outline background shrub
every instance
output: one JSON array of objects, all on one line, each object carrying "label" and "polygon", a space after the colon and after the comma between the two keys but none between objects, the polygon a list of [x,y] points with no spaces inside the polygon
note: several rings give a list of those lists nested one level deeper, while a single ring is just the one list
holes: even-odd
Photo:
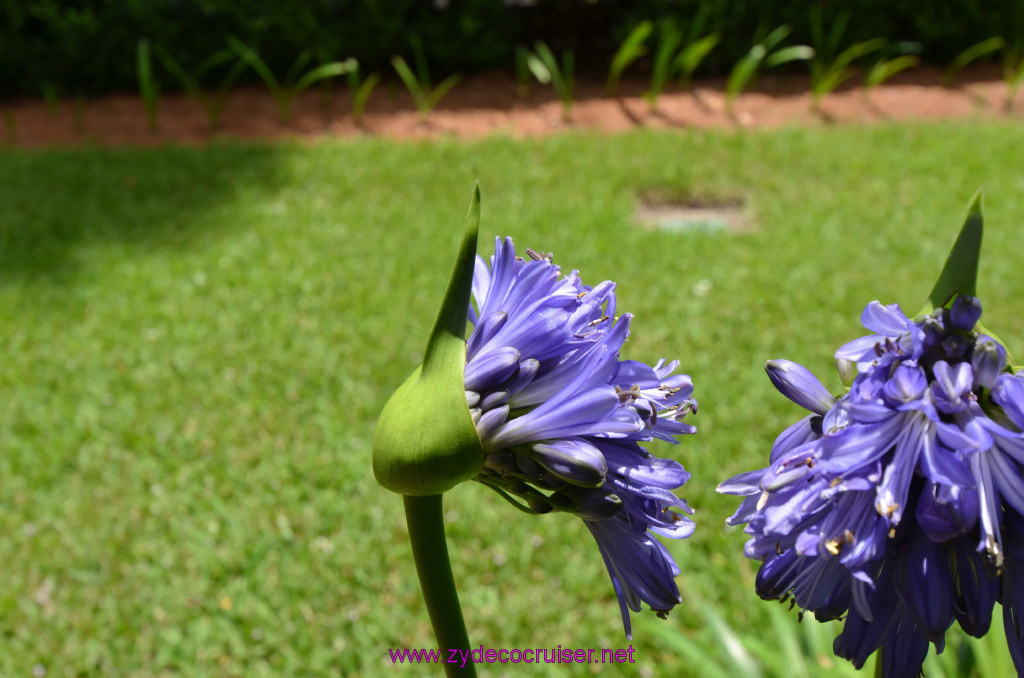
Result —
[{"label": "background shrub", "polygon": [[[703,0],[341,0],[306,0],[301,3],[284,3],[273,0],[0,0],[0,96],[35,95],[54,89],[63,97],[136,90],[134,49],[142,36],[172,52],[188,70],[225,46],[225,37],[232,34],[253,47],[274,70],[283,73],[301,51],[311,49],[321,63],[355,56],[365,72],[390,72],[389,61],[395,55],[411,58],[410,35],[421,37],[432,74],[440,78],[455,72],[467,73],[495,68],[513,71],[515,47],[543,41],[556,53],[573,50],[581,73],[606,73],[613,53],[634,25],[645,19],[668,18],[684,27],[697,13]],[[892,41],[912,40],[922,44],[922,61],[943,66],[966,47],[998,34],[1012,43],[1024,35],[1024,4],[1016,0],[955,0],[938,4],[929,0],[819,2],[827,26],[842,10],[852,11],[844,39],[848,44],[880,36]],[[709,3],[712,13],[709,30],[720,30],[724,38],[705,64],[712,73],[723,74],[749,50],[759,26],[792,25],[794,44],[810,40],[810,5],[781,0],[724,0]]]}]

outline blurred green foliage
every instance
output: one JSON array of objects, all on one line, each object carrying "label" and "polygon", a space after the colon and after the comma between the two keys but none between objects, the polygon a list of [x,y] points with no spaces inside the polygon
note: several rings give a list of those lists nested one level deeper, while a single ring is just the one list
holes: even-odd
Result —
[{"label": "blurred green foliage", "polygon": [[707,32],[719,32],[723,39],[706,61],[710,71],[723,74],[751,48],[750,38],[761,24],[792,25],[795,43],[810,43],[814,15],[822,17],[829,26],[843,11],[851,14],[842,47],[877,38],[921,43],[923,62],[945,66],[967,47],[997,35],[1011,42],[1024,35],[1024,3],[1013,0],[931,2],[927,0],[794,3],[781,0],[539,0],[532,2],[493,0],[310,0],[298,4],[267,0],[0,0],[0,96],[49,92],[68,97],[135,89],[134,53],[142,37],[174,54],[186,72],[192,72],[210,55],[224,49],[227,35],[234,35],[254,49],[280,77],[301,52],[312,51],[315,65],[355,57],[365,73],[389,71],[390,59],[397,54],[410,61],[409,35],[420,35],[432,73],[442,77],[458,72],[466,74],[492,67],[512,71],[516,46],[545,42],[557,53],[574,52],[580,72],[606,75],[615,53],[631,30],[643,20],[676,22],[684,31],[703,10],[709,13]]}]

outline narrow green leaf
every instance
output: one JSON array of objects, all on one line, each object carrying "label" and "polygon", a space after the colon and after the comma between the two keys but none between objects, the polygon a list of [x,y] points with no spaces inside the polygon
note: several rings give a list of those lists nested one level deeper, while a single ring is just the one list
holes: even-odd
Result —
[{"label": "narrow green leaf", "polygon": [[556,60],[549,47],[544,43],[539,41],[535,45],[535,51],[549,75],[551,82],[558,93],[563,89],[561,77],[561,73]]},{"label": "narrow green leaf", "polygon": [[787,24],[783,24],[770,32],[761,42],[766,50],[770,51],[783,40],[788,36],[791,31],[791,27]]},{"label": "narrow green leaf", "polygon": [[659,38],[652,66],[650,88],[645,94],[652,109],[655,108],[657,99],[664,90],[666,83],[672,78],[675,67],[673,57],[682,39],[682,34],[671,22],[663,21],[659,23]]},{"label": "narrow green leaf", "polygon": [[692,44],[697,40],[697,36],[702,34],[710,18],[711,14],[713,8],[719,9],[719,4],[713,0],[701,0],[699,8],[688,26],[685,38],[686,44]]},{"label": "narrow green leaf", "polygon": [[149,130],[155,132],[157,125],[159,98],[159,86],[154,76],[149,39],[141,38],[137,44],[137,57],[136,61],[137,73],[141,96],[145,106]]},{"label": "narrow green leaf", "polygon": [[275,99],[280,99],[281,88],[278,80],[269,67],[259,56],[253,49],[234,36],[230,34],[226,40],[229,46],[251,67],[256,71],[271,92]]},{"label": "narrow green leaf", "polygon": [[166,70],[177,80],[188,97],[193,98],[198,98],[200,89],[198,81],[187,73],[183,69],[167,50],[158,44],[154,44],[152,50]]},{"label": "narrow green leaf", "polygon": [[[822,57],[825,57],[828,50],[828,44],[825,39],[823,25],[823,7],[819,4],[815,4],[808,10],[810,35],[812,43],[822,51]],[[835,28],[835,24],[833,24],[833,31]]]},{"label": "narrow green leaf", "polygon": [[943,268],[929,296],[929,300],[933,308],[943,307],[957,294],[976,296],[976,282],[983,227],[983,191],[979,189],[971,201],[966,219]]},{"label": "narrow green leaf", "polygon": [[352,95],[352,104],[353,118],[356,124],[361,123],[366,104],[371,92],[380,81],[380,77],[378,73],[374,72],[361,83]]},{"label": "narrow green leaf", "polygon": [[394,68],[410,93],[413,97],[417,110],[423,110],[423,104],[425,100],[425,95],[420,84],[404,59],[397,55],[392,57],[391,62]]},{"label": "narrow green leaf", "polygon": [[422,41],[418,34],[413,33],[409,37],[410,42],[413,52],[414,62],[416,66],[417,80],[422,90],[428,90],[431,86],[427,60]]},{"label": "narrow green leaf", "polygon": [[647,52],[644,43],[653,31],[654,24],[648,19],[637,24],[630,32],[614,54],[610,68],[606,89],[608,96],[613,96],[617,94],[618,84],[622,73],[631,63]]},{"label": "narrow green leaf", "polygon": [[836,71],[831,71],[823,78],[813,83],[812,87],[812,91],[815,98],[819,99],[826,94],[833,92],[841,84],[852,76],[852,69],[848,68],[842,68]]},{"label": "narrow green leaf", "polygon": [[871,90],[884,82],[896,74],[902,71],[919,65],[920,60],[917,56],[911,55],[902,55],[889,60],[878,61],[869,72],[865,80],[865,89]]},{"label": "narrow green leaf", "polygon": [[359,65],[357,60],[356,67],[348,72],[346,77],[350,91],[354,91],[358,89],[360,85],[360,81],[361,73]]},{"label": "narrow green leaf", "polygon": [[537,56],[533,54],[527,54],[526,58],[526,62],[529,70],[540,83],[546,85],[551,83],[552,78],[551,73],[541,59]]},{"label": "narrow green leaf", "polygon": [[425,113],[434,109],[442,97],[461,81],[462,75],[455,74],[450,76],[440,83],[425,99]]},{"label": "narrow green leaf", "polygon": [[838,49],[847,25],[851,16],[850,10],[845,10],[839,14],[832,26],[825,49],[829,55],[834,54]]},{"label": "narrow green leaf", "polygon": [[515,66],[517,85],[517,93],[522,98],[527,98],[529,95],[529,77],[530,73],[528,64],[529,54],[528,50],[522,45],[517,45],[515,55]]},{"label": "narrow green leaf", "polygon": [[885,46],[886,42],[885,38],[874,38],[857,43],[846,49],[837,57],[831,68],[843,68],[862,56],[881,49]]},{"label": "narrow green leaf", "polygon": [[573,81],[574,59],[571,51],[563,52],[563,64],[561,70],[554,55],[545,43],[538,41],[535,45],[535,51],[550,76],[551,83],[563,104],[563,116],[565,117],[571,107],[573,95]]},{"label": "narrow green leaf", "polygon": [[1002,49],[1005,45],[1005,40],[1001,37],[997,36],[982,41],[964,50],[954,58],[947,70],[944,77],[944,83],[947,87],[951,85],[956,75],[968,64],[977,59]]},{"label": "narrow green leaf", "polygon": [[312,60],[312,52],[307,49],[302,52],[295,60],[282,81],[283,86],[287,88],[291,86],[295,81],[302,69]]},{"label": "narrow green leaf", "polygon": [[245,69],[246,63],[243,59],[238,58],[228,71],[225,74],[217,89],[217,96],[225,98],[228,91],[235,81]]},{"label": "narrow green leaf", "polygon": [[225,74],[217,89],[212,92],[200,91],[200,102],[206,112],[211,129],[217,129],[220,125],[222,114],[226,105],[228,92],[238,77],[244,70],[247,64],[244,59],[238,57],[235,62]]},{"label": "narrow green leaf", "polygon": [[575,87],[574,84],[575,62],[573,50],[568,50],[563,53],[562,66],[563,96],[562,95],[563,105],[571,106],[574,96]]},{"label": "narrow green leaf", "polygon": [[721,40],[720,32],[714,32],[686,46],[679,54],[676,59],[676,65],[680,73],[680,85],[688,88],[693,74],[700,64]]},{"label": "narrow green leaf", "polygon": [[766,50],[763,44],[757,44],[734,66],[728,77],[726,87],[726,99],[727,107],[731,108],[731,104],[748,83],[753,76],[766,54]]},{"label": "narrow green leaf", "polygon": [[355,63],[354,59],[350,59],[343,62],[333,62],[325,64],[311,70],[302,76],[295,85],[293,89],[297,95],[313,84],[324,79],[346,74],[355,67]]},{"label": "narrow green leaf", "polygon": [[226,48],[213,54],[202,61],[196,68],[192,76],[197,83],[201,83],[203,78],[209,71],[218,66],[228,62],[235,58],[236,62],[239,58],[233,50]]},{"label": "narrow green leaf", "polygon": [[772,68],[792,61],[813,59],[814,51],[811,47],[804,45],[796,45],[780,49],[772,53],[765,58],[764,62],[765,68]]}]

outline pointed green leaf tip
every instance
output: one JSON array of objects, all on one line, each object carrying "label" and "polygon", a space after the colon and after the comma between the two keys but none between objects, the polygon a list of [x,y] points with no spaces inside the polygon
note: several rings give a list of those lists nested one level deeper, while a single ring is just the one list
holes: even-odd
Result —
[{"label": "pointed green leaf tip", "polygon": [[976,283],[983,228],[983,191],[979,189],[971,201],[966,219],[943,268],[929,296],[929,300],[933,308],[944,307],[957,294],[976,296]]},{"label": "pointed green leaf tip", "polygon": [[404,495],[422,496],[439,494],[477,475],[483,466],[483,451],[466,402],[463,382],[466,357],[465,335],[474,269],[480,210],[479,185],[476,185],[460,248],[448,286],[427,345],[423,363],[393,394],[381,412],[373,443],[373,468],[376,479],[385,488]]}]

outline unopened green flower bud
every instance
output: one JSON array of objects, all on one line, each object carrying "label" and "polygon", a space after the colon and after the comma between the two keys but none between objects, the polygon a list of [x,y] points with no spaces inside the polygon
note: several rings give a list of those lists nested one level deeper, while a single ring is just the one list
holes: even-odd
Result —
[{"label": "unopened green flower bud", "polygon": [[458,257],[426,349],[423,363],[391,396],[380,415],[373,443],[373,468],[376,479],[385,488],[404,495],[423,496],[439,494],[477,475],[483,466],[484,454],[467,402],[463,381],[466,361],[465,334],[475,259],[479,212],[479,190],[477,186],[471,205]]},{"label": "unopened green flower bud", "polygon": [[846,389],[850,388],[856,376],[856,364],[852,361],[840,358],[835,359],[836,365],[836,369],[843,384]]}]

